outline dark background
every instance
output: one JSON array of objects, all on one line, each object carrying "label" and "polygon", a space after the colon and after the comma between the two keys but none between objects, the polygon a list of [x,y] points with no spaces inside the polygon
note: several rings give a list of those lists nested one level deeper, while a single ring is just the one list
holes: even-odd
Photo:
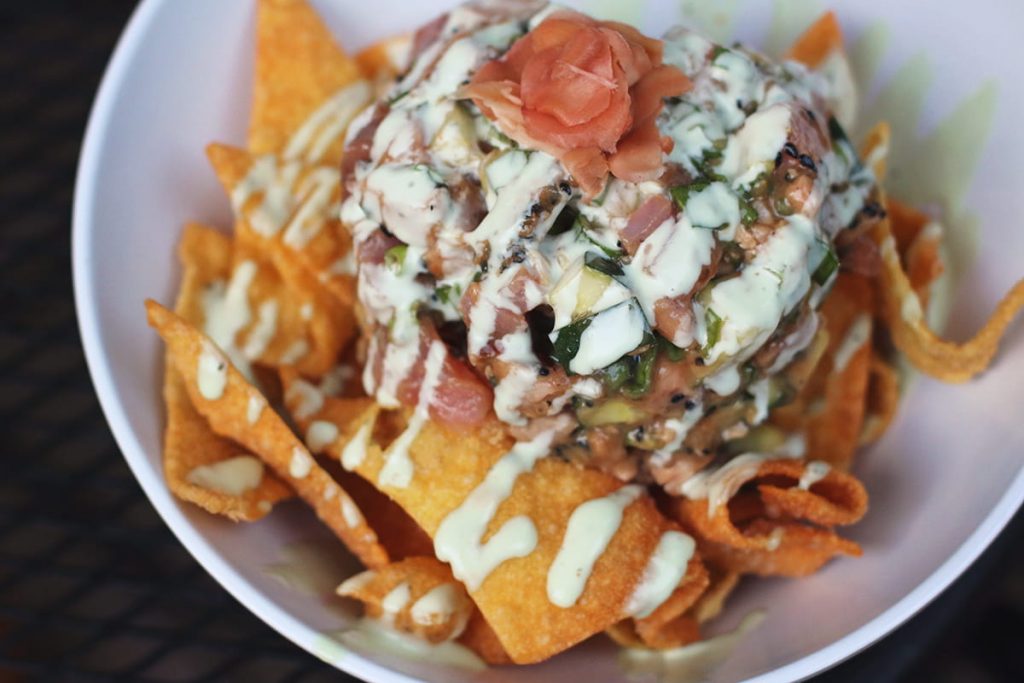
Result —
[{"label": "dark background", "polygon": [[[70,220],[75,166],[88,111],[103,68],[134,3],[129,0],[0,1],[0,445],[0,681],[294,681],[349,680],[286,641],[238,604],[184,551],[152,509],[121,458],[98,407],[82,356],[73,308],[70,271]],[[853,681],[1024,681],[1024,518],[1019,514],[997,543],[941,598],[888,639],[818,680],[830,683]]]}]

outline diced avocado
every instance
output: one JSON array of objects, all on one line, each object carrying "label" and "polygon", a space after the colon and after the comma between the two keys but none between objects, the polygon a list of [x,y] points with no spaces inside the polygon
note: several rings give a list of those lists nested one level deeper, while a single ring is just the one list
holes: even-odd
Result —
[{"label": "diced avocado", "polygon": [[578,409],[576,414],[584,427],[594,427],[615,424],[638,424],[647,421],[650,417],[648,413],[638,408],[629,402],[621,399],[612,399],[601,403],[597,406]]},{"label": "diced avocado", "polygon": [[641,346],[648,335],[647,324],[638,302],[633,298],[593,315],[576,321],[561,329],[551,333],[555,358],[572,373],[589,375],[611,364]]},{"label": "diced avocado", "polygon": [[553,308],[555,315],[554,329],[558,330],[582,318],[601,312],[630,299],[632,295],[629,289],[614,279],[607,271],[617,264],[589,253],[582,259],[578,260],[567,269],[548,295],[548,302]]},{"label": "diced avocado", "polygon": [[781,448],[788,438],[787,434],[777,427],[770,425],[762,425],[752,429],[742,437],[725,443],[726,451],[731,454],[752,453],[772,453]]}]

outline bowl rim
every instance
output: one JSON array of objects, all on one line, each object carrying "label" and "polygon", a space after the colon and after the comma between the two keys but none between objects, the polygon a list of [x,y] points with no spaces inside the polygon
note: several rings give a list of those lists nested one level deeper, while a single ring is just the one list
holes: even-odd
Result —
[{"label": "bowl rim", "polygon": [[[88,371],[104,415],[122,455],[152,505],[183,546],[226,591],[269,626],[311,654],[348,673],[369,681],[385,683],[420,683],[418,679],[380,665],[342,646],[345,656],[329,662],[314,646],[324,635],[304,623],[267,598],[221,556],[216,547],[194,528],[165,484],[162,474],[146,463],[146,451],[131,424],[112,377],[111,365],[100,333],[92,253],[95,226],[93,221],[99,165],[110,133],[110,119],[118,103],[117,95],[127,70],[153,26],[158,10],[170,0],[141,0],[123,30],[103,74],[88,120],[77,166],[72,215],[72,276],[75,308]],[[882,639],[930,603],[957,579],[993,541],[1024,501],[1024,471],[1022,467],[986,518],[943,563],[906,595],[872,619],[833,643],[780,667],[748,679],[745,683],[772,683],[805,679],[835,666]]]}]

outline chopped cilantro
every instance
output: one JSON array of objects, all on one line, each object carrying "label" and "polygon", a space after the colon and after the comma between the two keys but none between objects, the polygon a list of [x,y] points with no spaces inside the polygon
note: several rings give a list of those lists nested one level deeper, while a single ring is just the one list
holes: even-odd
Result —
[{"label": "chopped cilantro", "polygon": [[408,247],[408,245],[402,244],[389,248],[384,257],[384,262],[386,266],[395,270],[399,273],[401,273],[404,263]]}]

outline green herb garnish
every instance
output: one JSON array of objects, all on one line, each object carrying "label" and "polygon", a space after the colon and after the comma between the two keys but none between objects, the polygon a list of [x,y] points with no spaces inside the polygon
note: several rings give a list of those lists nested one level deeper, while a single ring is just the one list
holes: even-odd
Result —
[{"label": "green herb garnish", "polygon": [[720,338],[723,322],[722,318],[712,309],[708,308],[705,314],[706,336],[706,342],[702,350],[703,355],[708,355],[708,352],[717,344]]},{"label": "green herb garnish", "polygon": [[611,259],[599,256],[589,251],[585,256],[584,264],[588,268],[613,278],[623,276],[624,272],[619,264]]},{"label": "green herb garnish", "polygon": [[568,367],[579,351],[582,335],[592,322],[593,317],[587,317],[572,323],[559,331],[553,343],[552,355],[567,372],[571,373]]},{"label": "green herb garnish", "polygon": [[581,214],[578,215],[575,223],[577,238],[586,240],[593,245],[598,248],[610,259],[616,260],[622,257],[622,251],[608,247],[595,239],[588,233],[594,228],[589,220]]},{"label": "green herb garnish", "polygon": [[812,280],[817,284],[823,286],[825,285],[839,266],[839,260],[834,250],[830,247],[826,251],[822,259],[812,275]]},{"label": "green herb garnish", "polygon": [[654,367],[657,355],[657,347],[653,343],[643,353],[632,357],[634,364],[632,380],[624,388],[624,393],[631,398],[638,398],[648,393],[653,383],[654,373]]},{"label": "green herb garnish", "polygon": [[389,248],[384,257],[384,262],[386,266],[395,270],[401,274],[407,252],[408,245],[402,244]]}]

